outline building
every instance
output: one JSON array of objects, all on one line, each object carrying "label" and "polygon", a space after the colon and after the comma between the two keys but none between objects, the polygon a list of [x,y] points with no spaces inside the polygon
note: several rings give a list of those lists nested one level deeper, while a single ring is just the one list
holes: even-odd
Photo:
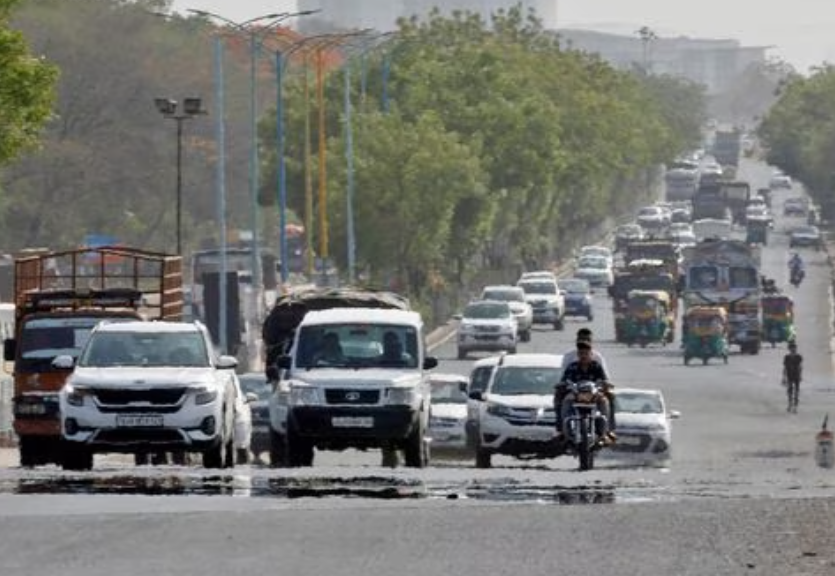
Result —
[{"label": "building", "polygon": [[652,73],[665,74],[685,78],[705,86],[708,96],[724,92],[750,65],[766,63],[768,47],[762,46],[747,47],[740,45],[739,41],[730,39],[696,39],[682,36],[665,38],[652,36],[642,39],[637,33],[633,36],[575,29],[564,29],[557,32],[566,47],[597,54],[612,65],[620,69],[643,68]]},{"label": "building", "polygon": [[305,18],[300,21],[300,28],[304,31],[307,27],[328,25],[333,28],[346,29],[360,29],[369,28],[381,31],[389,31],[395,29],[397,19],[414,15],[425,16],[437,5],[443,14],[449,14],[456,10],[480,13],[485,20],[489,20],[490,15],[500,9],[507,9],[521,3],[524,9],[533,9],[542,21],[545,29],[554,29],[557,23],[557,0],[297,0],[299,10],[322,10],[316,18]]}]

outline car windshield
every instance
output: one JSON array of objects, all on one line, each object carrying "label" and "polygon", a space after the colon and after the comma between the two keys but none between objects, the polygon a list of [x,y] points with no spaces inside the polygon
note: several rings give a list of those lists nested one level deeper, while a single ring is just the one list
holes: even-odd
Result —
[{"label": "car windshield", "polygon": [[557,293],[557,286],[555,282],[541,281],[525,281],[518,284],[523,289],[526,294],[532,294],[553,295]]},{"label": "car windshield", "polygon": [[296,346],[296,367],[304,369],[349,367],[360,368],[380,367],[399,368],[416,368],[418,364],[418,333],[414,326],[390,324],[336,323],[329,324],[304,326],[300,329]]},{"label": "car windshield", "polygon": [[621,413],[650,414],[661,414],[665,411],[659,396],[655,394],[622,392],[618,392],[615,397],[615,411]]},{"label": "car windshield", "polygon": [[272,387],[263,374],[245,374],[239,376],[239,380],[241,388],[244,394],[252,393],[256,395],[259,400],[268,400],[272,392]]},{"label": "car windshield", "polygon": [[654,216],[659,214],[660,210],[659,208],[647,207],[649,208],[643,208],[638,212],[639,216]]},{"label": "car windshield", "polygon": [[481,302],[468,305],[464,312],[463,317],[473,319],[495,319],[508,317],[510,314],[509,307],[505,304],[498,302]]},{"label": "car windshield", "polygon": [[591,258],[581,258],[579,262],[579,268],[603,269],[607,269],[609,265],[606,259],[598,257]]},{"label": "car windshield", "polygon": [[560,382],[561,369],[557,367],[510,366],[500,368],[497,372],[489,393],[500,395],[553,395],[555,385]]},{"label": "car windshield", "polygon": [[482,298],[486,300],[505,301],[513,302],[514,301],[524,302],[524,291],[520,289],[508,288],[488,288],[483,291]]},{"label": "car windshield", "polygon": [[79,360],[79,366],[92,367],[130,366],[135,367],[207,367],[211,364],[209,354],[202,334],[196,331],[184,332],[133,332],[108,330],[96,332],[92,335]]},{"label": "car windshield", "polygon": [[434,380],[431,384],[431,404],[467,404],[467,397],[460,387],[459,382],[455,381],[448,382],[446,381],[439,382]]},{"label": "car windshield", "polygon": [[566,279],[558,281],[560,289],[571,294],[585,294],[591,290],[587,281],[579,279]]},{"label": "car windshield", "polygon": [[799,227],[794,230],[794,234],[811,235],[818,235],[818,228],[811,226],[807,227]]},{"label": "car windshield", "polygon": [[597,256],[607,258],[611,255],[608,249],[604,247],[584,247],[581,251],[581,256]]}]

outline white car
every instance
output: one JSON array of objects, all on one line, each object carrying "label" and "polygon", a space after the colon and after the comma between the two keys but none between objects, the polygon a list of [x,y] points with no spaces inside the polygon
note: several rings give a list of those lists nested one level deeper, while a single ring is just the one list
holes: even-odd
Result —
[{"label": "white car", "polygon": [[516,354],[518,339],[518,331],[517,322],[508,302],[487,300],[469,302],[460,318],[457,334],[457,353],[458,359],[465,359],[469,353],[475,351],[505,351]]},{"label": "white car", "polygon": [[467,387],[467,420],[466,425],[467,445],[470,450],[474,450],[477,444],[478,432],[478,423],[479,407],[481,399],[489,384],[494,369],[503,356],[491,356],[474,361],[469,375]]},{"label": "white car", "polygon": [[580,249],[578,259],[588,256],[597,257],[603,257],[607,259],[612,267],[614,263],[614,257],[611,249],[605,246],[595,245],[585,246]]},{"label": "white car", "polygon": [[785,174],[779,173],[775,173],[771,178],[769,184],[770,190],[785,189],[792,190],[792,181],[791,177]]},{"label": "white car", "polygon": [[430,445],[433,456],[444,455],[461,455],[467,452],[466,432],[467,412],[467,391],[469,380],[465,375],[454,374],[432,373],[430,377],[430,405],[428,434],[431,439]]},{"label": "white car", "polygon": [[640,209],[637,214],[636,221],[641,227],[645,229],[658,230],[667,224],[669,220],[661,206],[647,206]]},{"label": "white car", "polygon": [[559,288],[556,279],[544,277],[537,278],[521,278],[516,285],[524,290],[526,301],[533,307],[533,324],[552,324],[555,330],[563,330],[565,314],[565,296]]},{"label": "white car", "polygon": [[658,390],[630,388],[615,388],[615,421],[617,440],[609,451],[610,456],[620,459],[627,459],[641,463],[660,463],[670,459],[672,452],[672,438],[671,421],[680,417],[680,412],[673,410],[668,411],[662,393]]},{"label": "white car", "polygon": [[74,369],[59,394],[62,437],[65,445],[63,467],[72,470],[90,470],[95,453],[119,452],[140,455],[153,452],[168,451],[201,452],[206,468],[233,467],[235,462],[234,443],[236,396],[235,357],[215,356],[209,332],[201,322],[101,322],[92,331],[76,362],[69,356],[58,356],[52,361],[55,368]]},{"label": "white car", "polygon": [[244,393],[240,383],[239,378],[234,376],[235,398],[234,443],[236,464],[246,464],[249,462],[253,432],[253,422],[252,411],[250,403],[258,401],[258,396],[253,393]]},{"label": "white car", "polygon": [[562,354],[531,354],[503,355],[493,369],[487,389],[483,393],[471,392],[471,397],[479,399],[475,463],[477,468],[490,468],[493,454],[509,455],[520,458],[553,457],[556,417],[553,405],[554,385],[561,380],[562,369]]},{"label": "white car", "polygon": [[488,300],[507,301],[517,321],[517,328],[521,342],[528,342],[531,338],[531,331],[533,323],[533,310],[530,304],[526,300],[524,291],[521,287],[506,285],[486,286],[482,291],[481,300]]},{"label": "white car", "polygon": [[611,286],[614,282],[614,272],[610,260],[604,257],[596,256],[587,256],[579,259],[574,272],[574,277],[586,280],[592,287],[606,287]]}]

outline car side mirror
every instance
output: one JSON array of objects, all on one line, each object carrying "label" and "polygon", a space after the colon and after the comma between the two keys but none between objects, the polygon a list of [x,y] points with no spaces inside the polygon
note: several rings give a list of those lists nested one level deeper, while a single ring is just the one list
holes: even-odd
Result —
[{"label": "car side mirror", "polygon": [[75,365],[75,361],[73,357],[69,355],[59,355],[52,360],[51,365],[54,368],[58,370],[73,370]]},{"label": "car side mirror", "polygon": [[674,419],[678,419],[682,416],[681,415],[680,411],[676,410],[670,410],[668,414],[669,419],[673,420]]},{"label": "car side mirror", "polygon": [[459,385],[459,389],[462,393],[467,394],[468,386],[468,382],[460,382]]},{"label": "car side mirror", "polygon": [[438,360],[436,357],[428,356],[424,358],[423,365],[423,370],[429,370],[433,369],[438,366]]},{"label": "car side mirror", "polygon": [[479,401],[483,401],[483,393],[480,391],[471,391],[469,394],[469,398],[473,400]]},{"label": "car side mirror", "polygon": [[281,355],[277,360],[276,366],[280,369],[289,370],[292,366],[292,357],[288,355]]},{"label": "car side mirror", "polygon": [[221,370],[225,370],[234,369],[238,366],[238,360],[233,356],[225,355],[221,355],[218,359],[216,363],[216,368]]}]

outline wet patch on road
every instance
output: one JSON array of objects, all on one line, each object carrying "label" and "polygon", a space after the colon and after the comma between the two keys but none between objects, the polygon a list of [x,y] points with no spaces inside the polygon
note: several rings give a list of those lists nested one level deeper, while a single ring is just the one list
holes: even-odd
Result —
[{"label": "wet patch on road", "polygon": [[573,486],[532,484],[507,478],[473,481],[449,482],[438,481],[432,482],[388,476],[328,477],[282,476],[238,474],[202,475],[198,474],[171,474],[160,468],[157,474],[147,475],[93,473],[89,475],[27,475],[23,477],[0,479],[0,493],[23,495],[49,494],[58,495],[214,496],[287,499],[312,498],[329,498],[387,500],[468,500],[481,502],[580,505],[626,503],[669,500],[655,485],[618,486],[595,481]]}]

